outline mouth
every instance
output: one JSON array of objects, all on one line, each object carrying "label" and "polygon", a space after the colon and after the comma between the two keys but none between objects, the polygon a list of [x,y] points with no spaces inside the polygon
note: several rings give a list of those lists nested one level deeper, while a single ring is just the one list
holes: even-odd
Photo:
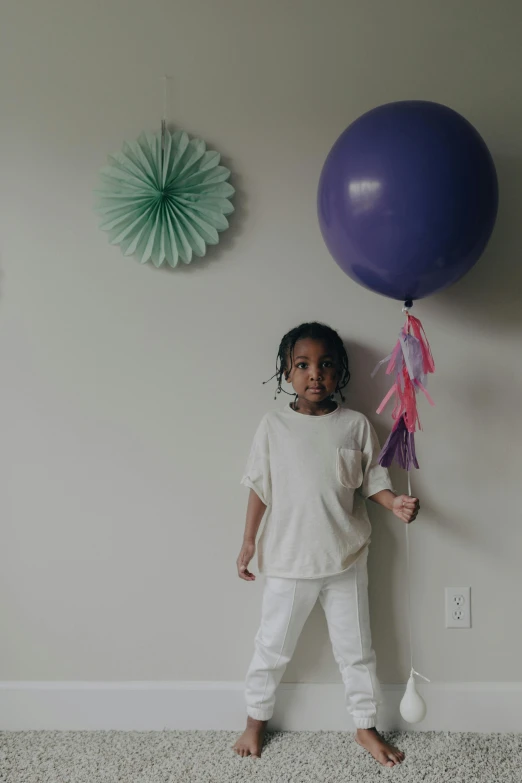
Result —
[{"label": "mouth", "polygon": [[309,387],[308,390],[311,393],[322,393],[325,391],[324,387]]}]

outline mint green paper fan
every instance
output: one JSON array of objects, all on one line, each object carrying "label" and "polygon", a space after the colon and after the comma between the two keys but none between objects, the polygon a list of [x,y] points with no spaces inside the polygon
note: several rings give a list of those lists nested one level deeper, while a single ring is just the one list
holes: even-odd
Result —
[{"label": "mint green paper fan", "polygon": [[229,226],[226,216],[234,211],[230,198],[236,190],[226,181],[230,175],[230,170],[220,164],[220,153],[207,150],[205,142],[200,139],[190,139],[185,131],[163,131],[164,146],[162,150],[162,133],[142,133],[135,142],[124,143],[122,151],[108,156],[109,164],[100,171],[102,186],[96,190],[95,211],[103,217],[99,227],[108,233],[110,244],[119,245],[125,256],[136,255],[142,264],[150,260],[157,268],[166,262],[174,268],[180,260],[188,265],[195,256],[201,257],[205,255],[207,245],[216,245],[219,240],[219,234]]}]

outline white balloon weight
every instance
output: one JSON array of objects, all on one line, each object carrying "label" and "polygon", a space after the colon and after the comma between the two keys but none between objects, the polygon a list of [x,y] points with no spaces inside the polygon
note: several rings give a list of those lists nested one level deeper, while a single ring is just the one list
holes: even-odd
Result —
[{"label": "white balloon weight", "polygon": [[416,684],[412,673],[409,678],[405,693],[400,704],[400,712],[403,719],[409,723],[417,723],[423,720],[426,714],[426,705],[423,699],[418,692],[416,688]]}]

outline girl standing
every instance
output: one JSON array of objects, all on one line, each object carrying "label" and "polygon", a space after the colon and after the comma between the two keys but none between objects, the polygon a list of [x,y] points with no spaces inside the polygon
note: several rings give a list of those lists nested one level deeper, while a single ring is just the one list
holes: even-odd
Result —
[{"label": "girl standing", "polygon": [[258,568],[265,578],[260,626],[255,638],[255,649],[246,678],[247,727],[233,747],[238,756],[260,756],[265,727],[273,712],[277,687],[292,656],[303,626],[318,598],[324,610],[335,659],[339,665],[345,688],[347,705],[357,729],[355,740],[388,768],[404,760],[404,753],[383,740],[375,728],[377,709],[382,700],[370,630],[367,566],[371,529],[364,499],[370,499],[390,510],[407,524],[417,517],[420,501],[407,495],[396,496],[387,470],[378,464],[379,445],[374,429],[366,417],[334,401],[334,393],[341,395],[350,378],[347,353],[337,332],[322,323],[305,323],[288,332],[280,342],[276,370],[279,394],[283,377],[294,386],[295,399],[280,410],[267,413],[258,426],[241,483],[250,488],[243,544],[237,560],[238,577],[249,582],[256,578],[247,567],[256,550],[255,537],[266,511],[265,524],[257,546]]}]

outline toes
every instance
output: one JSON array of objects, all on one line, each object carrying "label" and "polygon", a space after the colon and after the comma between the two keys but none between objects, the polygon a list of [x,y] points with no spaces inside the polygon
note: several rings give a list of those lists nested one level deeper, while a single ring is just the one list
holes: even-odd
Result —
[{"label": "toes", "polygon": [[230,746],[233,750],[238,756],[243,757],[251,756],[255,758],[260,758],[260,751],[255,748],[251,751],[248,747],[234,746]]},{"label": "toes", "polygon": [[405,756],[404,752],[400,751],[399,749],[394,746],[390,746],[388,753],[389,758],[393,759],[394,760],[399,763],[400,762],[404,760]]},{"label": "toes", "polygon": [[390,757],[384,752],[378,754],[377,760],[382,764],[389,767],[394,765],[395,763],[392,759],[391,761]]}]

